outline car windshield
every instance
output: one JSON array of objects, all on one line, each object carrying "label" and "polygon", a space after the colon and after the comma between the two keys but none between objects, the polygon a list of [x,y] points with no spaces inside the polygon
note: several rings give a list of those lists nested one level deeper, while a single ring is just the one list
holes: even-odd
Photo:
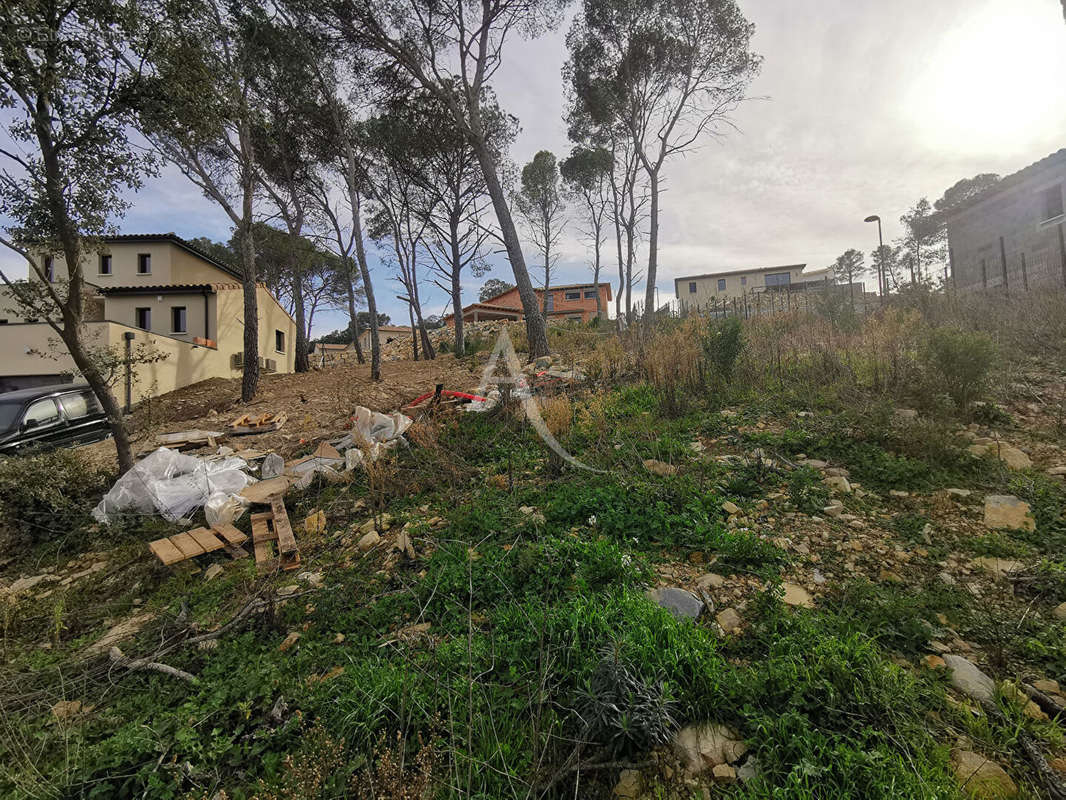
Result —
[{"label": "car windshield", "polygon": [[0,402],[0,431],[6,431],[12,429],[15,425],[17,421],[24,404],[22,402],[14,403],[10,402],[6,403]]}]

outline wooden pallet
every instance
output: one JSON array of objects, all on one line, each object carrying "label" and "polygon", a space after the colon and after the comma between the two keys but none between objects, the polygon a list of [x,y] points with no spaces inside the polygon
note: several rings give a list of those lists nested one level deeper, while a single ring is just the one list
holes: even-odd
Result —
[{"label": "wooden pallet", "polygon": [[244,414],[228,424],[232,435],[247,435],[279,430],[284,424],[287,419],[287,415],[283,413],[266,413],[258,415]]},{"label": "wooden pallet", "polygon": [[[300,557],[291,525],[281,495],[275,495],[270,498],[271,511],[251,514],[253,545],[257,569],[267,570],[279,567],[284,570],[293,570],[300,566]],[[275,557],[275,546],[277,553]]]},{"label": "wooden pallet", "polygon": [[149,548],[164,565],[172,565],[223,548],[233,559],[246,558],[249,554],[241,545],[248,540],[247,536],[228,523],[209,528],[199,528],[149,542]]}]

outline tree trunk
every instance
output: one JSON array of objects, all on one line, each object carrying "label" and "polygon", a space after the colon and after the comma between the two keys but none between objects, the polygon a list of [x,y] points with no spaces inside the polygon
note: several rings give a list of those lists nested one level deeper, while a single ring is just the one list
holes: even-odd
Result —
[{"label": "tree trunk", "polygon": [[594,222],[594,228],[593,226],[595,240],[594,249],[594,283],[596,298],[596,305],[597,319],[602,318],[603,308],[602,301],[599,290],[599,280],[601,265],[601,241],[602,219],[598,222]]},{"label": "tree trunk", "polygon": [[[358,317],[355,298],[355,293],[350,274],[349,275],[346,284],[348,307],[350,319],[349,328],[351,339],[351,343],[356,353],[357,361],[360,364],[364,364],[365,360],[360,341],[358,325]],[[348,267],[350,271],[350,263]]]},{"label": "tree trunk", "polygon": [[498,174],[494,155],[485,142],[473,137],[472,143],[478,158],[500,228],[508,258],[511,264],[520,298],[522,303],[531,358],[548,355],[549,349],[545,323],[538,306],[537,298],[529,277],[516,228]]},{"label": "tree trunk", "polygon": [[349,155],[346,175],[352,211],[354,239],[357,259],[366,297],[370,322],[371,366],[371,379],[377,381],[381,380],[380,366],[381,362],[379,329],[376,302],[364,246],[361,219],[361,197],[355,184],[354,165],[350,160],[355,156]]},{"label": "tree trunk", "polygon": [[455,346],[454,353],[457,358],[465,355],[465,343],[461,301],[461,284],[460,275],[462,264],[461,254],[459,249],[458,232],[458,220],[454,216],[449,220],[451,239],[450,243],[451,249],[451,290],[455,339]]},{"label": "tree trunk", "polygon": [[409,301],[408,305],[409,311],[409,318],[411,327],[413,354],[413,358],[416,363],[419,359],[418,338],[416,331],[413,307],[413,303]]},{"label": "tree trunk", "polygon": [[244,332],[243,339],[243,369],[241,393],[241,402],[248,403],[253,399],[257,390],[260,376],[259,363],[259,352],[258,307],[254,236],[251,227],[251,217],[250,213],[245,218],[244,230],[240,232],[239,239],[244,270],[243,287]]},{"label": "tree trunk", "polygon": [[296,337],[294,367],[294,372],[303,373],[309,371],[307,324],[303,290],[303,277],[300,269],[293,265],[292,289],[294,297],[296,324]]},{"label": "tree trunk", "polygon": [[654,313],[649,315],[648,310],[655,311],[654,302],[657,271],[657,253],[659,222],[659,185],[658,166],[653,169],[648,169],[650,202],[649,219],[649,248],[645,295],[645,311],[643,325],[645,332],[649,331],[654,317]]}]

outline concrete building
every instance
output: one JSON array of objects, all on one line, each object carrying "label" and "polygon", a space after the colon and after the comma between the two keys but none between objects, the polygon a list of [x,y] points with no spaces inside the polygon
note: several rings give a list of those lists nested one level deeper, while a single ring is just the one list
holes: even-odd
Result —
[{"label": "concrete building", "polygon": [[961,291],[997,288],[1006,291],[1025,291],[1036,287],[1066,286],[1066,242],[1064,238],[1064,186],[1066,182],[1066,148],[1004,178],[981,194],[953,210],[946,218],[949,246],[949,256],[954,287]]},{"label": "concrete building", "polygon": [[[610,284],[601,282],[598,286],[594,283],[565,285],[548,287],[546,306],[544,289],[534,288],[539,304],[544,308],[549,318],[556,320],[588,321],[596,316],[597,293],[600,297],[603,317],[607,317],[608,303],[613,299]],[[463,308],[463,322],[498,320],[520,320],[525,318],[517,288],[512,288],[482,302],[473,303]],[[454,314],[449,314],[443,319],[448,326],[454,328]]]},{"label": "concrete building", "polygon": [[805,272],[806,263],[780,266],[728,270],[693,276],[675,278],[675,297],[683,310],[711,308],[718,304],[762,292],[796,292],[824,286],[830,277],[827,269]]},{"label": "concrete building", "polygon": [[[86,334],[93,347],[107,347],[117,354],[139,351],[146,346],[165,358],[151,363],[134,365],[125,396],[119,380],[119,398],[128,404],[146,396],[160,394],[211,377],[235,377],[241,374],[243,359],[244,311],[240,274],[232,267],[216,260],[174,234],[118,235],[103,239],[101,250],[84,253],[83,273],[87,284],[85,311]],[[48,323],[24,315],[5,286],[0,301],[0,391],[71,380],[74,363]],[[267,372],[292,372],[294,367],[295,322],[262,283],[257,287],[260,367]],[[61,257],[42,256],[39,263],[47,277],[60,287],[66,279],[66,266]],[[32,271],[29,281],[40,281]]]}]

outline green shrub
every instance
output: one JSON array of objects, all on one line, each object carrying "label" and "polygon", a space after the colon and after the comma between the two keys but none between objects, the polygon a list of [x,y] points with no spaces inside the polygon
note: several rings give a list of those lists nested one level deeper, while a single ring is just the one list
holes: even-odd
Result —
[{"label": "green shrub", "polygon": [[736,317],[729,317],[724,320],[710,320],[703,341],[703,348],[706,359],[716,373],[727,382],[731,380],[736,363],[744,347],[742,322]]},{"label": "green shrub", "polygon": [[934,328],[928,335],[922,355],[922,361],[932,383],[951,398],[959,410],[965,410],[987,390],[990,370],[994,362],[994,346],[990,339],[982,334],[969,332],[948,327]]},{"label": "green shrub", "polygon": [[808,467],[803,467],[789,472],[788,481],[789,500],[797,510],[810,514],[818,513],[829,504],[829,491],[818,471]]},{"label": "green shrub", "polygon": [[91,523],[89,513],[108,486],[112,476],[88,462],[75,451],[67,448],[39,454],[0,458],[0,529],[24,541],[33,543],[56,540]]}]

